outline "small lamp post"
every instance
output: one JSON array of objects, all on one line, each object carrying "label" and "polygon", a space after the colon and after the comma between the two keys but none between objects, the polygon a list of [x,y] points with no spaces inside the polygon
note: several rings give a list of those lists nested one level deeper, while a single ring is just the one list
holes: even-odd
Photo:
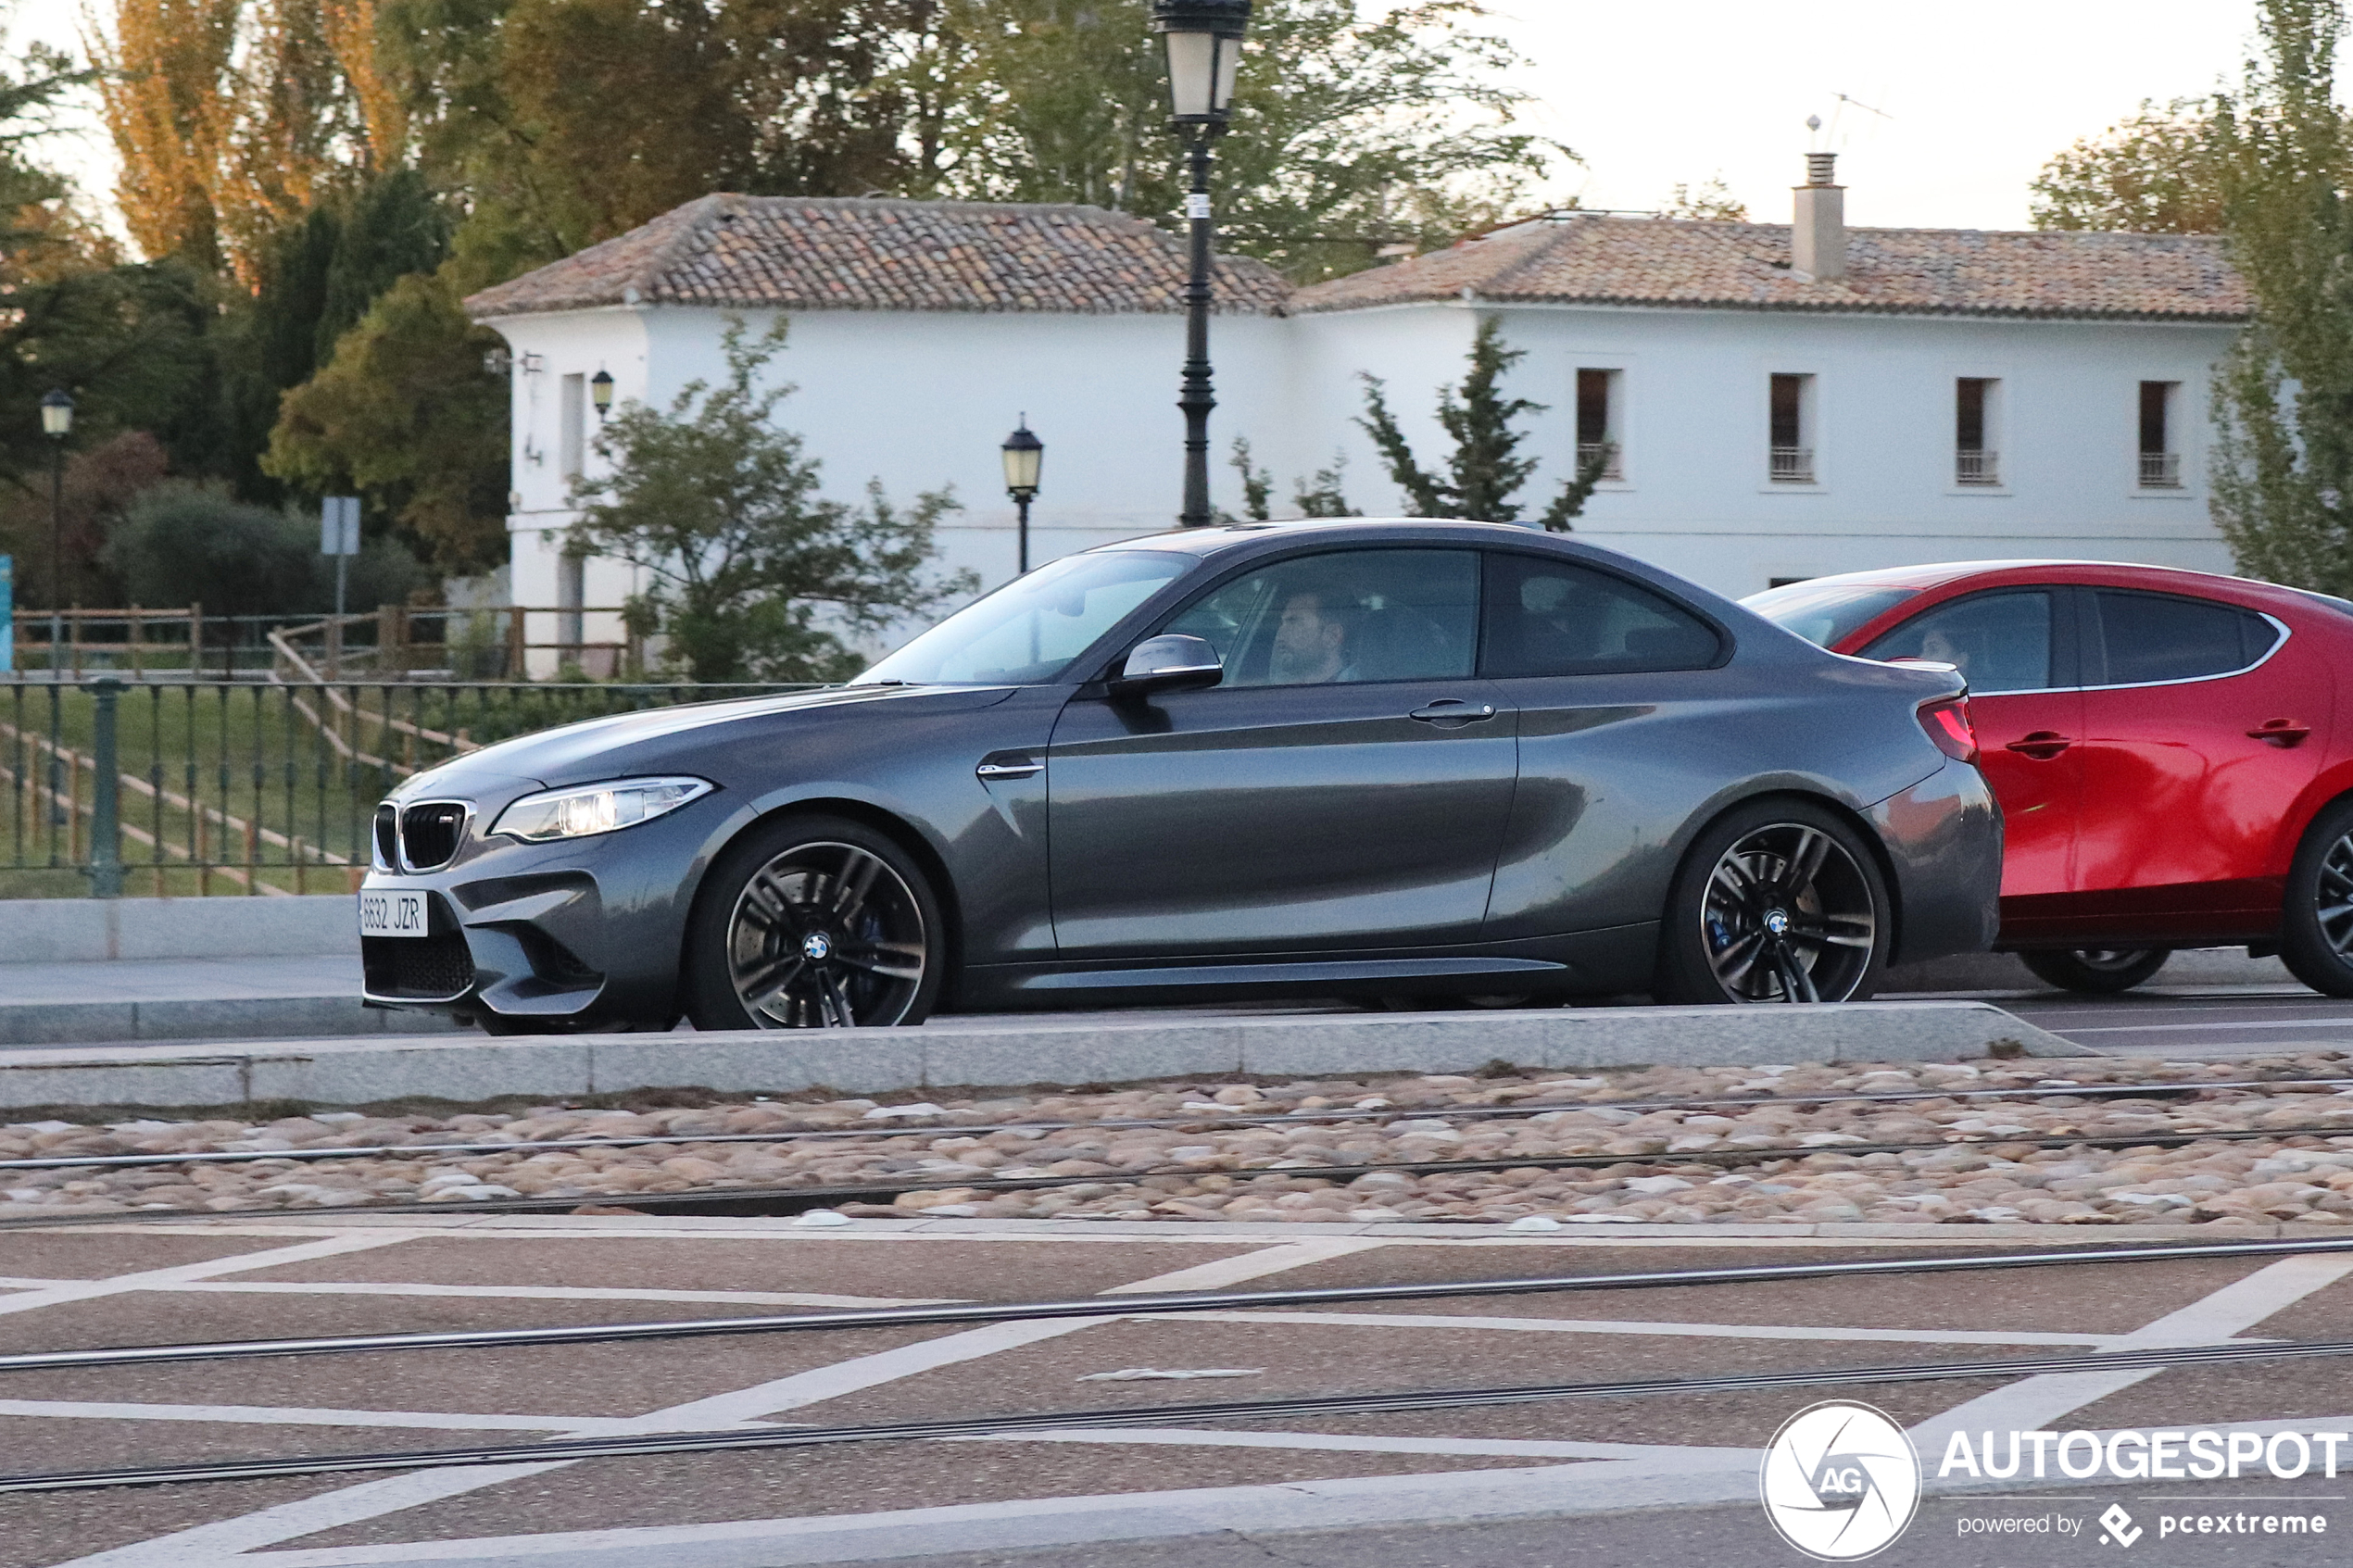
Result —
[{"label": "small lamp post", "polygon": [[1183,526],[1209,526],[1214,521],[1209,495],[1209,417],[1215,405],[1209,351],[1209,318],[1213,298],[1212,143],[1227,130],[1244,40],[1252,12],[1252,0],[1152,0],[1151,25],[1164,38],[1169,72],[1172,128],[1186,144],[1190,180],[1185,208],[1190,232],[1190,270],[1185,295],[1188,318],[1188,349],[1178,402],[1187,420],[1184,502],[1179,521]]},{"label": "small lamp post", "polygon": [[611,408],[614,393],[614,380],[607,370],[601,368],[590,381],[591,400],[601,425]]},{"label": "small lamp post", "polygon": [[1029,569],[1029,510],[1038,490],[1044,444],[1027,428],[1024,413],[1018,426],[1000,446],[1007,493],[1016,505],[1018,515],[1018,572],[1026,575]]},{"label": "small lamp post", "polygon": [[39,400],[43,431],[51,441],[53,448],[52,523],[52,553],[50,581],[51,616],[49,662],[52,682],[57,679],[58,651],[63,640],[62,593],[62,470],[65,443],[71,431],[75,405],[69,394],[61,388],[54,388]]}]

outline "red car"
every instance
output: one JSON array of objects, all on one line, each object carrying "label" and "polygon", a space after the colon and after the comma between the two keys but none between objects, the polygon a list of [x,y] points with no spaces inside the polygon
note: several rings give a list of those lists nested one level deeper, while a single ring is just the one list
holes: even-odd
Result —
[{"label": "red car", "polygon": [[2090,562],[1976,562],[1876,571],[1806,581],[1749,597],[1746,607],[1834,652],[1872,659],[1949,661],[1966,674],[1982,768],[2005,810],[2006,844],[1998,948],[2017,952],[2044,981],[2078,991],[2120,992],[2148,979],[2174,948],[2245,944],[2257,957],[2277,953],[2302,982],[2331,996],[2353,996],[2353,711],[2339,722],[2340,672],[2353,676],[2353,603],[2299,590],[2180,570]]}]

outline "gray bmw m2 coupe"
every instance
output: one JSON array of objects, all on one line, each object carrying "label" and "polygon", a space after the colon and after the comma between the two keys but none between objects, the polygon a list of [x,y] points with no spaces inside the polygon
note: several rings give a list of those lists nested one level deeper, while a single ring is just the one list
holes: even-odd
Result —
[{"label": "gray bmw m2 coupe", "polygon": [[1831,654],[1690,583],[1603,548],[1505,524],[1348,521],[1235,526],[1152,536],[1059,558],[947,619],[841,688],[606,717],[491,746],[410,779],[381,808],[360,909],[369,1000],[451,1012],[498,1032],[670,1025],[683,1015],[703,1029],[912,1024],[940,1008],[974,1010],[1281,996],[1564,999],[1642,992],[1676,1003],[1842,1001],[1868,997],[1887,964],[1986,948],[1996,931],[2002,822],[1975,758],[1963,681],[1948,666],[1869,663]]}]

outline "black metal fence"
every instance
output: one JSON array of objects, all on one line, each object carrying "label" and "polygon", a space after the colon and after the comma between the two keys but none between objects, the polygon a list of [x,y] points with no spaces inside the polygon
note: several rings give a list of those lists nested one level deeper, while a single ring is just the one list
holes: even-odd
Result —
[{"label": "black metal fence", "polygon": [[605,714],[805,688],[761,685],[359,682],[290,684],[170,678],[132,683],[108,674],[76,682],[0,676],[0,897],[334,892],[355,889],[368,864],[368,826],[374,804],[409,774],[497,740]]}]

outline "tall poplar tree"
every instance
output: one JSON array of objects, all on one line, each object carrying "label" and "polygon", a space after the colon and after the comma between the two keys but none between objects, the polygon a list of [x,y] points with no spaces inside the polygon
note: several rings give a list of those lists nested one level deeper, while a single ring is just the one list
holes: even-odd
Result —
[{"label": "tall poplar tree", "polygon": [[2247,575],[2341,595],[2353,591],[2353,289],[2346,279],[2353,247],[2345,195],[2348,161],[2347,128],[2334,100],[2334,65],[2347,20],[2337,0],[2259,0],[2262,57],[2249,64],[2241,95],[2222,105],[2216,122],[2231,255],[2253,298],[2253,318],[2219,369],[2213,395],[2216,435],[2212,511],[2239,567]]}]

